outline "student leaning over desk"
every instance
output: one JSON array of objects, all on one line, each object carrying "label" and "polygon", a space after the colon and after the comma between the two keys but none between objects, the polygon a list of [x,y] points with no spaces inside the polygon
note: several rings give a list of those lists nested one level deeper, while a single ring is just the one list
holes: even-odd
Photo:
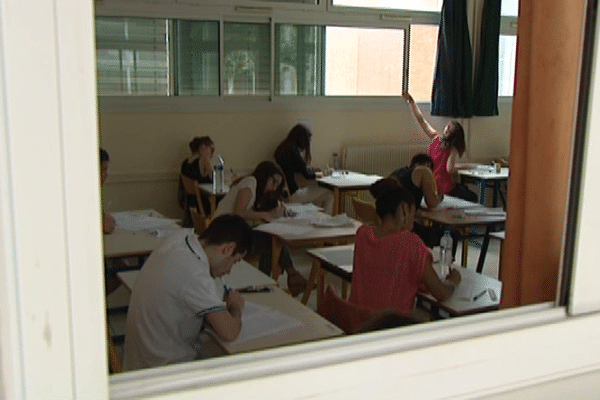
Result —
[{"label": "student leaning over desk", "polygon": [[358,229],[355,244],[350,302],[374,310],[393,310],[407,312],[413,310],[417,291],[422,284],[434,297],[440,300],[446,299],[453,293],[454,287],[460,283],[461,276],[456,269],[451,269],[444,283],[439,279],[432,266],[432,255],[420,238],[411,231],[414,221],[415,211],[414,200],[409,191],[400,186],[383,192],[376,201],[376,210],[382,222],[377,226],[364,225]]},{"label": "student leaning over desk", "polygon": [[305,187],[300,187],[296,181],[295,174],[300,174],[305,178],[311,181],[318,177],[322,176],[322,172],[312,170],[309,166],[311,159],[311,151],[310,147],[312,135],[308,128],[301,124],[297,124],[290,131],[284,141],[279,144],[275,151],[274,155],[278,164],[283,170],[290,194],[290,202],[299,203],[312,203],[323,208],[326,213],[332,214],[334,198],[332,194],[329,190],[314,185],[310,185]]},{"label": "student leaning over desk", "polygon": [[240,216],[224,215],[214,219],[199,239],[187,230],[172,235],[157,249],[153,251],[139,273],[131,296],[127,318],[124,351],[124,370],[131,370],[194,360],[198,358],[200,347],[198,335],[206,322],[223,340],[230,341],[236,339],[241,329],[241,316],[245,301],[237,291],[226,289],[224,299],[219,293],[215,279],[229,273],[233,265],[244,257],[251,244],[251,228]]},{"label": "student leaning over desk", "polygon": [[[285,179],[282,170],[275,163],[268,161],[262,161],[250,175],[239,179],[232,184],[228,193],[219,203],[215,215],[230,214],[237,214],[249,221],[269,221],[283,216],[288,213],[282,202]],[[260,255],[259,264],[259,269],[267,275],[271,275],[271,236],[263,232],[253,231],[253,248],[250,253]],[[292,259],[288,249],[284,246],[279,259],[279,265],[288,273],[288,287],[294,297],[305,290],[307,281],[294,267]]]}]

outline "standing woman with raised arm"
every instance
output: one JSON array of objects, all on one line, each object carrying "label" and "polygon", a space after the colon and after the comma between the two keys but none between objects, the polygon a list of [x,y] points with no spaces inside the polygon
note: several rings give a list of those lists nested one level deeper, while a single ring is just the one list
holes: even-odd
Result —
[{"label": "standing woman with raised arm", "polygon": [[403,96],[407,101],[414,115],[423,131],[431,141],[429,148],[429,154],[433,161],[434,165],[433,171],[436,178],[437,187],[441,195],[446,194],[473,202],[477,202],[477,195],[464,184],[456,183],[452,178],[452,174],[456,169],[455,164],[457,159],[463,155],[466,149],[464,131],[462,125],[457,121],[453,120],[448,123],[441,134],[425,119],[420,109],[415,102],[412,96],[408,92],[404,92]]}]

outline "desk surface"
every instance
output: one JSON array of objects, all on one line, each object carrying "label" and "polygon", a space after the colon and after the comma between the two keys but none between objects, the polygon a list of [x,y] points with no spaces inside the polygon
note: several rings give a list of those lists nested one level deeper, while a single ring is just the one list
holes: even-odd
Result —
[{"label": "desk surface", "polygon": [[226,195],[229,191],[230,187],[231,186],[226,184],[223,190],[219,192],[214,191],[212,183],[202,183],[204,184],[199,184],[199,187],[202,193],[203,192],[209,195],[222,196]]},{"label": "desk surface", "polygon": [[367,175],[360,173],[348,171],[335,171],[330,175],[315,179],[319,185],[331,188],[335,188],[343,190],[350,190],[367,189],[369,186],[383,177],[376,175]]},{"label": "desk surface", "polygon": [[422,208],[417,211],[417,217],[428,219],[434,222],[449,226],[489,225],[506,221],[506,214],[501,208],[495,209],[489,208],[477,203],[470,202],[450,196],[445,195],[443,201],[434,208]]},{"label": "desk surface", "polygon": [[332,217],[320,212],[314,212],[312,221],[306,218],[300,219],[291,218],[283,220],[279,220],[259,225],[254,229],[271,234],[288,243],[305,241],[334,239],[355,236],[357,229],[363,224],[353,219],[346,217],[349,222],[348,225],[337,227],[317,226],[318,222],[318,218],[323,218],[323,222]]},{"label": "desk surface", "polygon": [[459,175],[476,179],[503,180],[508,179],[509,175],[509,167],[502,167],[500,173],[497,173],[495,169],[490,165],[480,164],[457,164],[457,172]]},{"label": "desk surface", "polygon": [[[286,330],[242,341],[224,342],[213,336],[216,343],[227,353],[234,354],[293,344],[339,336],[343,334],[341,330],[278,288],[273,280],[245,261],[241,261],[234,266],[229,276],[225,276],[226,283],[235,289],[250,285],[272,285],[270,292],[262,293],[242,293],[246,301],[261,305],[280,312],[301,322],[296,326]],[[119,277],[130,290],[135,287],[135,281],[140,271],[118,272]]]},{"label": "desk surface", "polygon": [[[449,299],[442,302],[437,301],[433,296],[427,293],[419,292],[416,296],[427,302],[433,304],[446,311],[453,316],[466,315],[495,309],[499,307],[502,290],[502,283],[498,280],[465,268],[457,268],[462,277],[461,283]],[[345,245],[326,248],[311,249],[306,252],[321,261],[321,267],[347,281],[351,281],[352,273],[352,266],[354,245]],[[473,300],[475,296],[481,293],[485,289],[493,289],[496,295],[496,300],[492,300],[488,293]],[[438,264],[434,262],[434,269],[438,268]]]},{"label": "desk surface", "polygon": [[[163,229],[158,229],[152,234],[148,231],[143,230],[139,231],[134,231],[124,230],[117,228],[112,234],[103,234],[104,252],[104,258],[116,258],[140,256],[149,254],[163,242],[164,238],[159,236],[158,232],[165,232],[169,229],[182,229],[177,225],[173,225]],[[130,212],[155,217],[162,217],[162,215],[153,210],[137,210]]]}]

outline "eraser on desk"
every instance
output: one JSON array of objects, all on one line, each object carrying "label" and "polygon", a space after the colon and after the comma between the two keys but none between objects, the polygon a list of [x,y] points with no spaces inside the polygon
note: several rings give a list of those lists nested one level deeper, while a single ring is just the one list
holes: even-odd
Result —
[{"label": "eraser on desk", "polygon": [[497,300],[497,296],[494,290],[490,288],[488,289],[488,293],[490,297],[490,298],[492,301],[496,301]]}]

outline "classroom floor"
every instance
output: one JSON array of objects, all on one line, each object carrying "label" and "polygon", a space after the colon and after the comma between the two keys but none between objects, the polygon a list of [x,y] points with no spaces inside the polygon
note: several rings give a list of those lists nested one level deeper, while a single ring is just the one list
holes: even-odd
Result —
[{"label": "classroom floor", "polygon": [[[129,298],[129,292],[123,285],[109,296],[107,306],[109,310],[108,315],[109,326],[112,334],[115,338],[117,352],[122,360],[122,341],[125,330],[126,312],[126,308]],[[489,246],[483,271],[484,274],[494,278],[498,278],[499,256],[500,241],[492,238]],[[308,277],[312,263],[310,256],[301,249],[292,249],[292,256],[296,267],[303,276]],[[469,245],[468,254],[468,269],[476,270],[476,265],[479,257],[480,249],[476,242]],[[222,355],[221,351],[216,347],[210,339],[206,339],[203,343],[203,347],[204,357],[208,357]],[[341,292],[341,279],[328,273],[325,283],[334,285],[339,294]],[[316,296],[314,291],[309,300],[307,305],[314,310],[316,309]],[[286,288],[286,275],[283,275],[278,282],[281,287]],[[459,243],[458,249],[456,257],[460,260],[461,248],[461,244]],[[438,247],[433,250],[438,252]],[[296,297],[300,300],[301,296]]]}]

